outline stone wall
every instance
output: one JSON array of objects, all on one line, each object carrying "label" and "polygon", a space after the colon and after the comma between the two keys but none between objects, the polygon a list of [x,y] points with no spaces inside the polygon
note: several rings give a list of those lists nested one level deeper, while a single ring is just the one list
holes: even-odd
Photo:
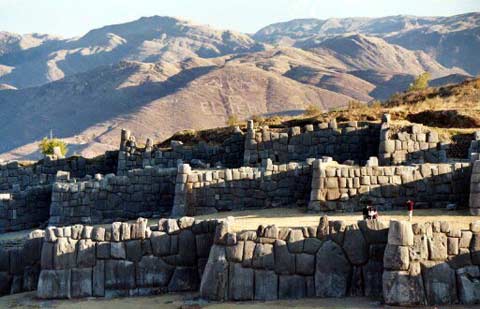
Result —
[{"label": "stone wall", "polygon": [[264,167],[244,167],[233,169],[195,170],[182,167],[178,178],[181,182],[177,183],[176,197],[184,193],[183,204],[177,204],[173,215],[196,215],[220,211],[226,211],[256,208],[307,206],[310,191],[311,177],[311,159],[307,162],[292,162],[288,164],[273,165],[271,160],[267,160]]},{"label": "stone wall", "polygon": [[384,254],[383,297],[386,304],[407,306],[418,305],[445,305],[459,303],[472,305],[480,303],[480,222],[475,222],[471,224],[469,229],[462,230],[451,226],[446,222],[438,222],[412,225],[406,222],[391,221],[388,236],[388,242]]},{"label": "stone wall", "polygon": [[381,296],[382,289],[383,256],[388,230],[387,224],[379,221],[361,221],[357,224],[347,225],[341,221],[328,222],[328,218],[323,216],[318,227],[298,228],[279,228],[275,226],[260,226],[256,232],[252,231],[234,233],[228,224],[222,223],[217,227],[217,232],[201,282],[200,293],[202,297],[212,300],[234,300],[238,301],[255,300],[269,300],[314,297]]},{"label": "stone wall", "polygon": [[268,158],[277,163],[285,163],[293,161],[303,161],[309,158],[320,158],[323,156],[329,156],[340,162],[351,160],[361,163],[365,161],[371,156],[376,156],[379,145],[380,128],[378,124],[368,123],[359,125],[357,122],[351,122],[338,126],[336,120],[329,123],[312,124],[306,125],[303,129],[300,127],[292,127],[288,129],[270,129],[266,126],[260,130],[256,131],[251,120],[248,124],[247,133],[245,139],[245,144],[244,165],[255,165]]},{"label": "stone wall", "polygon": [[447,161],[447,150],[449,145],[439,141],[438,135],[435,131],[431,131],[419,124],[405,127],[394,127],[389,121],[389,116],[385,115],[382,124],[380,134],[380,144],[378,156],[381,165],[404,165],[414,163],[439,163]]},{"label": "stone wall", "polygon": [[193,218],[183,217],[178,220],[170,219],[160,219],[157,225],[148,225],[147,219],[140,218],[134,223],[125,223],[115,222],[108,228],[77,225],[60,228],[51,227],[46,232],[41,258],[41,271],[36,295],[41,298],[61,298],[137,296],[170,292],[193,291],[198,290],[203,271],[212,243],[217,221],[197,221]]},{"label": "stone wall", "polygon": [[407,199],[414,199],[417,208],[444,208],[449,204],[454,204],[458,207],[466,208],[468,204],[469,186],[471,171],[470,163],[423,164],[408,166],[366,166],[362,167],[339,165],[335,162],[325,163],[318,160],[313,163],[312,188],[309,206],[309,210],[316,211],[332,211],[337,210],[358,211],[365,206],[361,202],[371,201],[381,210],[386,210],[394,208],[404,208],[404,204]]},{"label": "stone wall", "polygon": [[476,131],[474,134],[474,137],[470,144],[469,151],[468,149],[469,158],[471,161],[480,160],[480,131]]},{"label": "stone wall", "polygon": [[172,168],[147,167],[146,169],[132,169],[124,176],[116,176],[110,173],[104,177],[97,175],[95,179],[77,182],[58,182],[53,185],[52,200],[50,208],[50,225],[65,225],[79,223],[88,223],[92,224],[103,223],[110,223],[116,220],[131,219],[139,216],[152,217],[163,215],[170,213],[173,203],[177,168]]},{"label": "stone wall", "polygon": [[238,167],[242,165],[243,161],[244,134],[240,130],[236,130],[220,144],[208,143],[202,141],[192,145],[185,145],[179,141],[171,141],[170,148],[166,149],[159,148],[158,145],[153,145],[152,141],[148,139],[146,143],[145,147],[138,146],[136,139],[128,130],[122,130],[121,142],[119,154],[117,174],[124,175],[128,170],[148,166],[173,167],[177,167],[179,161],[205,167],[206,165],[213,166],[219,165],[229,167]]},{"label": "stone wall", "polygon": [[0,233],[22,230],[37,227],[47,222],[49,218],[51,198],[51,186],[48,185],[29,187],[22,191],[17,191],[10,193],[4,193],[0,194]]},{"label": "stone wall", "polygon": [[480,215],[480,160],[476,160],[473,164],[471,180],[470,185],[470,194],[469,203],[470,213],[473,215]]},{"label": "stone wall", "polygon": [[8,247],[2,243],[0,250],[0,296],[4,295],[36,290],[37,286],[38,278],[40,271],[40,261],[42,245],[43,244],[44,232],[40,230],[37,230],[30,233],[25,241],[24,240],[20,246]]},{"label": "stone wall", "polygon": [[118,151],[111,151],[97,157],[90,159],[75,156],[63,159],[59,159],[53,160],[48,157],[33,164],[27,165],[23,165],[16,161],[12,161],[4,164],[0,164],[0,192],[9,192],[12,190],[22,190],[30,186],[49,184],[54,183],[57,171],[67,171],[71,173],[72,177],[80,178],[98,173],[106,174],[115,172],[117,164]]}]

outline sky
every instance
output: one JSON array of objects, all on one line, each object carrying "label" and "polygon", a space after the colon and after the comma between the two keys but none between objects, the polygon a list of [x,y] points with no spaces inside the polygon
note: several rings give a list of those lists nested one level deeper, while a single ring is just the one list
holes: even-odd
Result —
[{"label": "sky", "polygon": [[480,0],[319,0],[0,0],[0,31],[8,31],[22,34],[35,32],[54,34],[66,37],[80,36],[92,29],[107,25],[120,23],[134,20],[143,16],[162,15],[182,17],[204,24],[208,24],[217,28],[229,29],[247,33],[252,33],[269,24],[299,18],[315,18],[324,19],[334,17],[375,17],[404,14],[423,16],[447,16],[471,12],[480,12]]}]

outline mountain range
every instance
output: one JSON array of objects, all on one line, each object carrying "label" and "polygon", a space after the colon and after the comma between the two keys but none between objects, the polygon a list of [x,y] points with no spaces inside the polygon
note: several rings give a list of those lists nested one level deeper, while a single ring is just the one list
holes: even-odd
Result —
[{"label": "mountain range", "polygon": [[0,32],[0,117],[2,142],[0,146],[0,159],[38,158],[36,142],[51,131],[68,142],[72,153],[93,156],[118,146],[119,130],[123,127],[129,128],[141,139],[152,138],[159,141],[182,129],[201,129],[224,125],[231,114],[243,119],[256,115],[291,114],[302,113],[309,104],[324,110],[345,106],[351,100],[366,102],[385,99],[397,92],[404,91],[416,76],[426,71],[431,74],[435,85],[461,81],[480,72],[480,60],[474,55],[480,44],[479,34],[480,12],[449,17],[427,17],[397,16],[381,18],[313,19],[295,20],[268,26],[251,35],[211,27],[176,18],[155,16],[93,30],[78,38],[64,39],[57,36],[36,34],[22,35]]}]

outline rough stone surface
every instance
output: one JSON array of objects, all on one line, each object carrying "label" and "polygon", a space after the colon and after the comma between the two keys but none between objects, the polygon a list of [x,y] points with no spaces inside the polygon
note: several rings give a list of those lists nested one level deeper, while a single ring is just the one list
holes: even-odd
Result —
[{"label": "rough stone surface", "polygon": [[231,263],[229,273],[230,278],[229,291],[229,299],[238,300],[252,300],[254,297],[254,270],[250,268],[244,268],[241,264],[237,263]]},{"label": "rough stone surface", "polygon": [[351,272],[351,266],[344,254],[342,249],[339,245],[332,241],[326,241],[319,250],[316,255],[315,281],[316,297],[346,297],[347,289]]}]

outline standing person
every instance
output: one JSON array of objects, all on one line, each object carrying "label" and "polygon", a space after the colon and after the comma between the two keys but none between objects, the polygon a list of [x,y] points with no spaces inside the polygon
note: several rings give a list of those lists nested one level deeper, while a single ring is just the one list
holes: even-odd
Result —
[{"label": "standing person", "polygon": [[414,203],[413,201],[409,199],[406,203],[406,207],[408,211],[409,221],[412,221],[413,215]]},{"label": "standing person", "polygon": [[363,218],[363,220],[366,220],[368,217],[369,207],[367,202],[362,210]]}]

